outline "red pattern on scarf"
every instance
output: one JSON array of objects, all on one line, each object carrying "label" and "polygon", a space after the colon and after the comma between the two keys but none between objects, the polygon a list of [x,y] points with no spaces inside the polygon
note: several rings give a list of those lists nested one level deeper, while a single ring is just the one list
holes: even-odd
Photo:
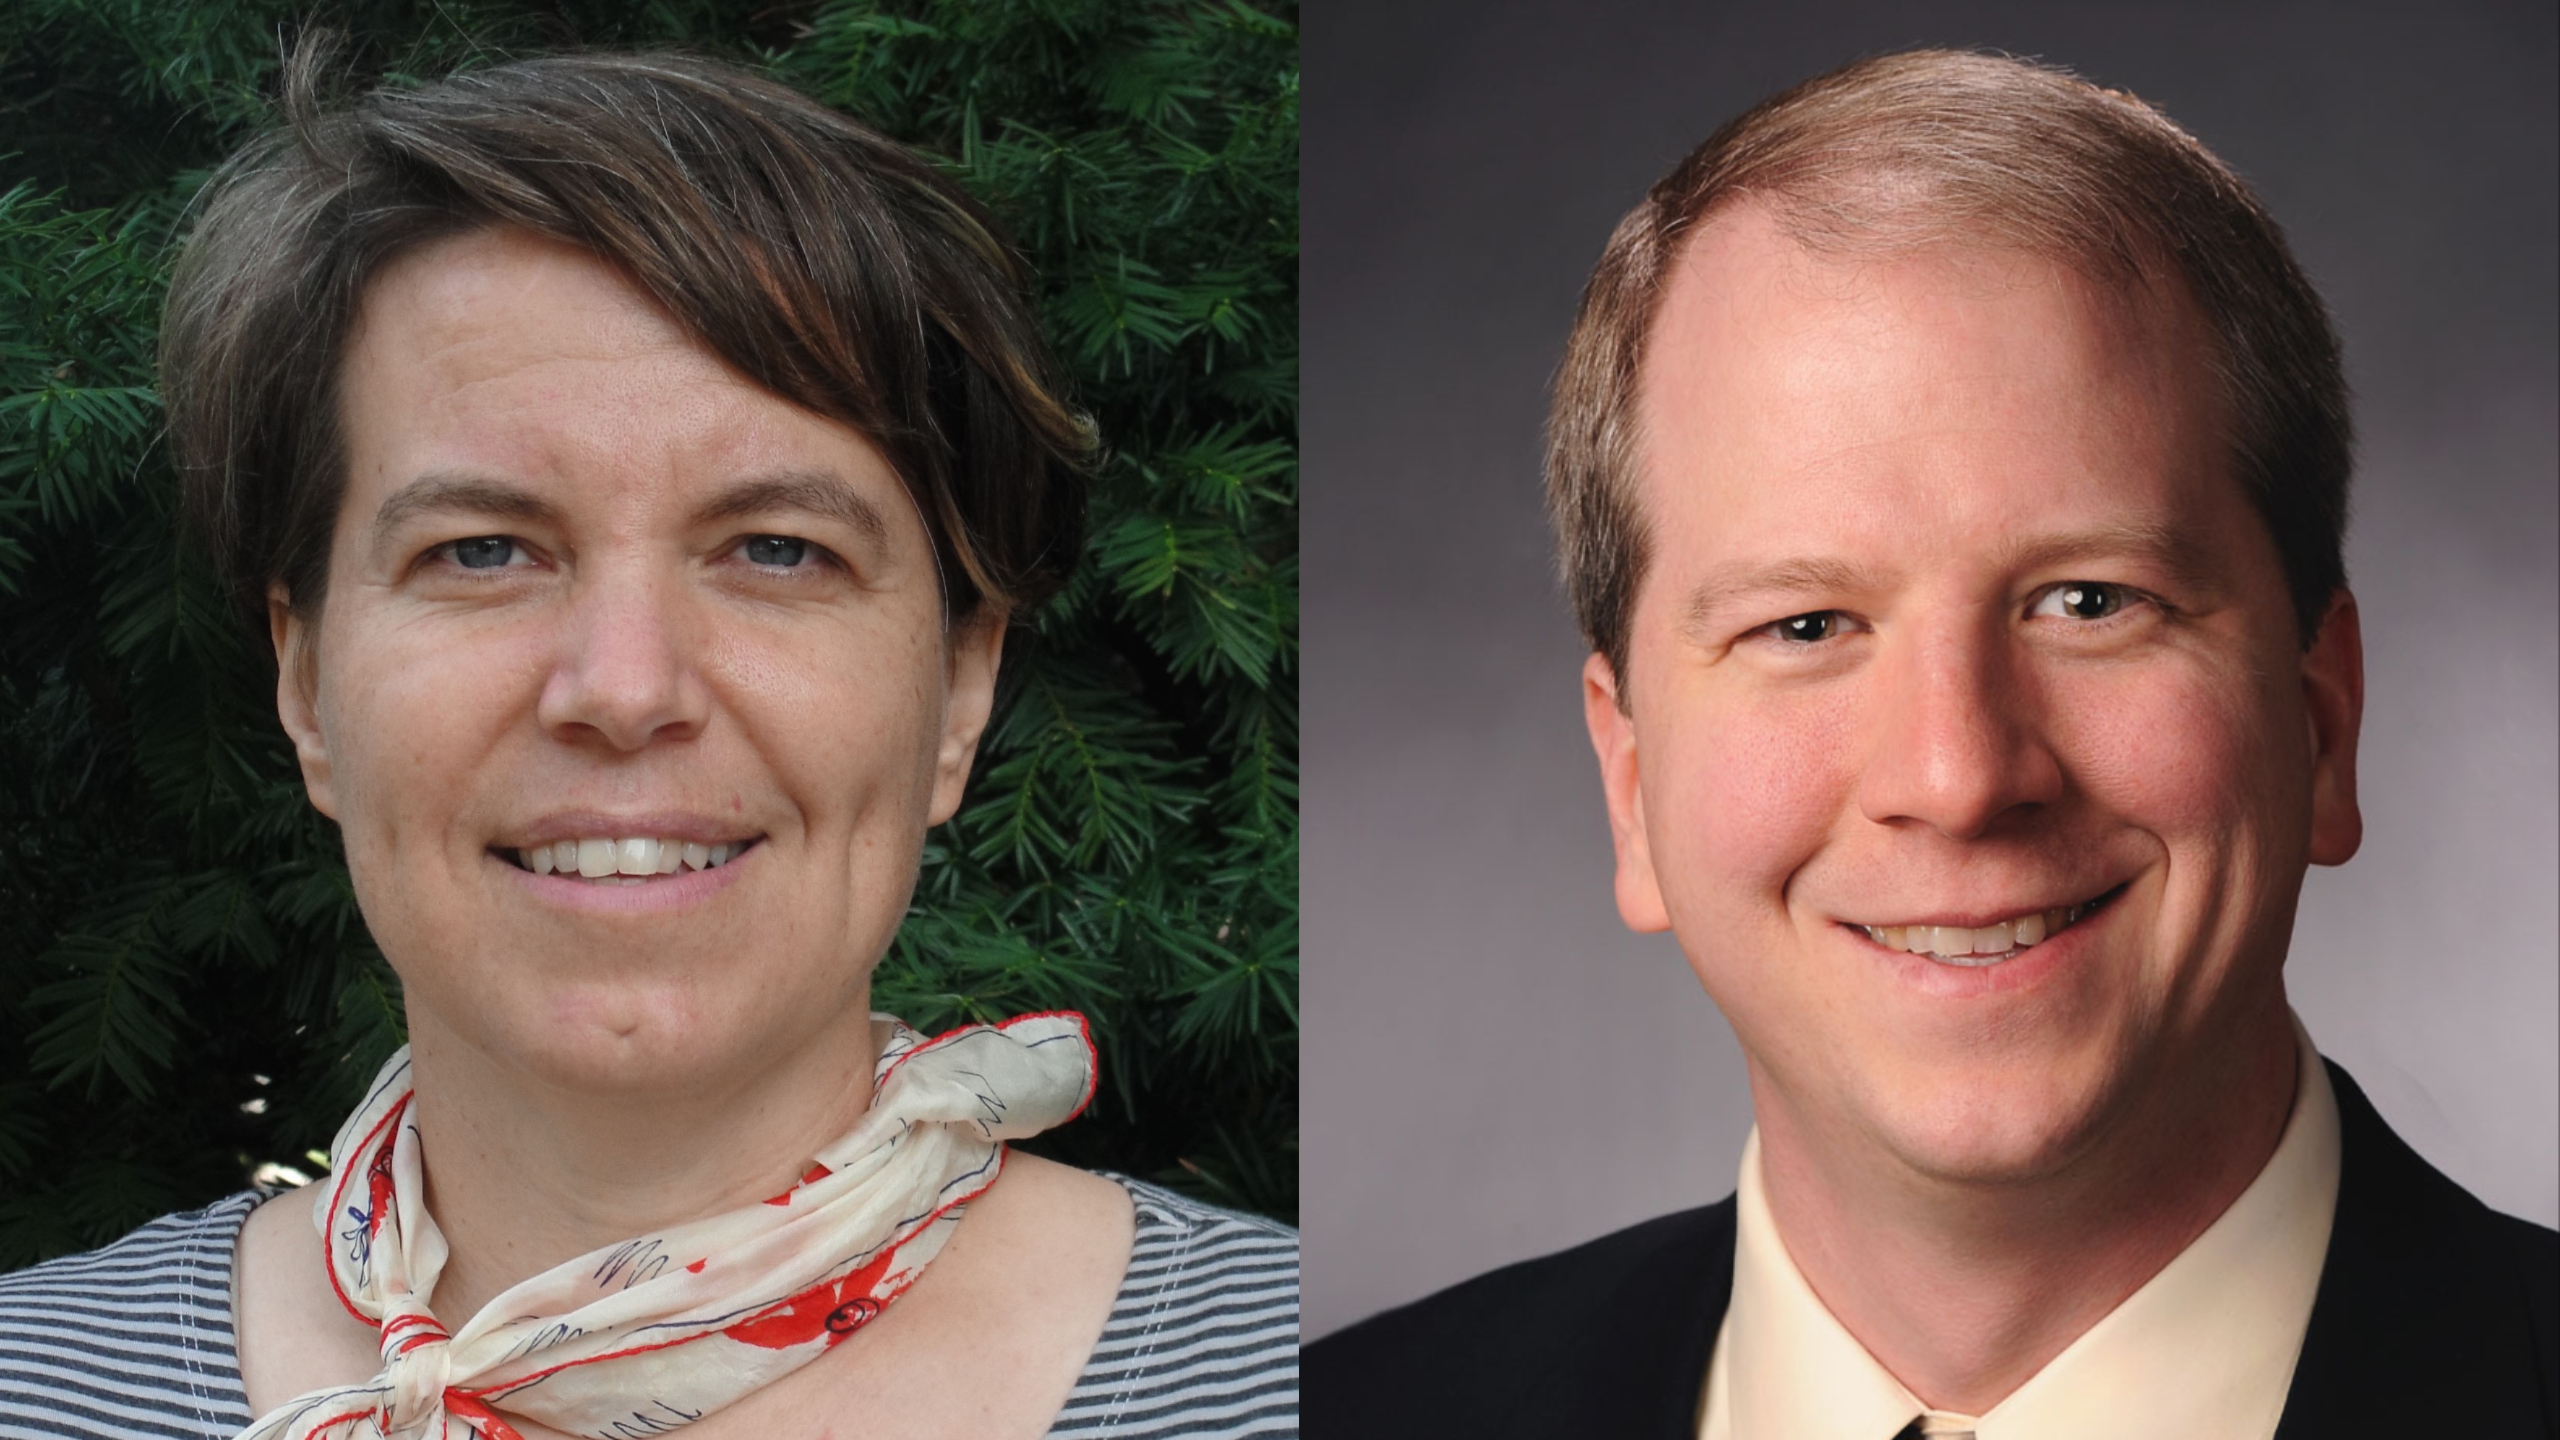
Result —
[{"label": "red pattern on scarf", "polygon": [[837,1280],[823,1283],[721,1331],[732,1339],[761,1348],[788,1349],[823,1337],[830,1348],[873,1319],[894,1295],[873,1299],[871,1293],[888,1271],[898,1247],[889,1247],[870,1263]]}]

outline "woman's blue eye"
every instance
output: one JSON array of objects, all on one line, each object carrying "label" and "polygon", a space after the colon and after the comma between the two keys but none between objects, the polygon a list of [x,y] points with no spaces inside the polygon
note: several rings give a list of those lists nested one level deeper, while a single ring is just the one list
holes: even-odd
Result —
[{"label": "woman's blue eye", "polygon": [[753,564],[781,567],[796,567],[806,558],[807,542],[794,538],[768,535],[751,537],[745,543],[746,556]]},{"label": "woman's blue eye", "polygon": [[512,540],[503,536],[483,536],[452,542],[451,549],[455,562],[463,568],[482,569],[504,567],[516,547]]}]

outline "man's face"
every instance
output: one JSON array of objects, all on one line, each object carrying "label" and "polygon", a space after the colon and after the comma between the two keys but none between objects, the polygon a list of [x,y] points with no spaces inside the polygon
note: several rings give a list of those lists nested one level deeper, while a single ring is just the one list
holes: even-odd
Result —
[{"label": "man's face", "polygon": [[2067,1165],[2164,1091],[2226,1067],[2195,1063],[2282,1023],[2280,969],[2305,862],[2341,863],[2358,843],[2351,765],[2360,683],[2351,605],[2303,652],[2273,542],[2230,476],[2205,324],[2184,297],[2155,286],[2120,298],[2060,265],[2007,253],[1940,248],[1885,259],[1815,257],[1748,209],[1706,226],[1671,279],[1643,371],[1641,504],[1652,555],[1631,615],[1626,712],[1606,661],[1590,662],[1585,695],[1617,835],[1620,909],[1638,929],[1671,928],[1747,1050],[1764,1128],[1774,1120],[1944,1179],[2030,1178]]}]

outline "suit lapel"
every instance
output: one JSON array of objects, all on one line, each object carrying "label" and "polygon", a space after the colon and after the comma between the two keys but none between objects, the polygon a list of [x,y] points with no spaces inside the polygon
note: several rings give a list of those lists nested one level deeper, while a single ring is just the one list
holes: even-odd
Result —
[{"label": "suit lapel", "polygon": [[1714,1344],[1731,1299],[1737,1209],[1734,1197],[1707,1209],[1696,1246],[1675,1265],[1665,1265],[1657,1283],[1663,1287],[1661,1313],[1671,1318],[1649,1337],[1630,1337],[1636,1346],[1650,1346],[1650,1357],[1630,1376],[1640,1385],[1645,1375],[1669,1377],[1669,1386],[1655,1390],[1641,1432],[1665,1440],[1694,1440],[1700,1403]]},{"label": "suit lapel", "polygon": [[[2343,1069],[2327,1064],[2341,1118],[2341,1173],[2337,1211],[2311,1318],[2276,1440],[2313,1440],[2342,1434],[2536,1434],[2529,1376],[2549,1366],[2534,1354],[2519,1282],[2550,1287],[2554,1276],[2518,1277],[2515,1256],[2502,1253],[2500,1219],[2430,1166],[2392,1132]],[[2509,1418],[2529,1428],[2509,1432]]]},{"label": "suit lapel", "polygon": [[1570,1414],[1545,1417],[1550,1422],[1512,1432],[1627,1437],[1631,1440],[1694,1440],[1699,1405],[1715,1339],[1731,1297],[1736,1205],[1730,1196],[1721,1203],[1654,1223],[1663,1227],[1646,1245],[1614,1255],[1611,1275],[1585,1277],[1599,1303],[1577,1307],[1575,1334],[1556,1347],[1552,1394],[1572,1397]]}]

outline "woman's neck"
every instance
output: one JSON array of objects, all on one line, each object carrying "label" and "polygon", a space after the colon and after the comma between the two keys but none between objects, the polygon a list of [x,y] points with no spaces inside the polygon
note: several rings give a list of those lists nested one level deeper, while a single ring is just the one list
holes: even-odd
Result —
[{"label": "woman's neck", "polygon": [[429,1300],[443,1323],[458,1329],[506,1289],[571,1259],[644,1233],[715,1215],[782,1193],[802,1176],[816,1151],[848,1131],[872,1100],[872,1072],[886,1036],[869,1020],[866,995],[809,1041],[730,1073],[613,1092],[572,1089],[496,1061],[427,1014],[411,1012],[414,1109],[426,1165],[428,1207],[451,1252]]}]

